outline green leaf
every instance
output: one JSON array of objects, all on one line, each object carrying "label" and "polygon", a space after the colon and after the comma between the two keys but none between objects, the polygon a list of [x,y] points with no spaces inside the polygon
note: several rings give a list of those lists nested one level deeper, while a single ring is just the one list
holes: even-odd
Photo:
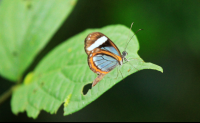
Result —
[{"label": "green leaf", "polygon": [[2,0],[0,4],[0,75],[10,80],[15,81],[19,79],[27,68],[33,61],[36,56],[41,50],[48,42],[55,32],[59,27],[67,16],[68,16],[75,4],[77,0]]},{"label": "green leaf", "polygon": [[[89,83],[92,83],[96,76],[89,68],[87,61],[87,56],[84,50],[84,40],[89,33],[97,31],[101,32],[107,35],[118,47],[122,52],[127,42],[129,29],[127,27],[120,25],[115,25],[113,26],[109,26],[99,29],[89,29],[71,38],[64,43],[57,47],[44,58],[37,67],[34,71],[34,74],[31,74],[32,78],[31,83],[27,85],[23,85],[15,91],[11,101],[12,105],[12,109],[15,114],[26,110],[29,117],[37,118],[39,111],[44,110],[51,113],[55,113],[62,104],[64,105],[64,115],[68,115],[81,109],[93,101],[114,85],[119,82],[123,79],[117,70],[119,68],[122,73],[124,78],[131,74],[143,69],[152,69],[157,70],[163,72],[162,68],[154,64],[150,63],[146,63],[141,59],[137,53],[139,49],[139,45],[136,36],[132,39],[127,48],[128,57],[136,58],[125,64],[120,67],[119,66],[106,75],[98,84],[88,91],[86,95],[83,95],[83,87]],[[133,32],[130,33],[133,35]]]}]

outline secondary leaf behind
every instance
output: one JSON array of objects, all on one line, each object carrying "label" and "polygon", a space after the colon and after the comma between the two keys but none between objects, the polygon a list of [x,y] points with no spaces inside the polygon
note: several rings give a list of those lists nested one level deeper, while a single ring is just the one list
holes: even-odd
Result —
[{"label": "secondary leaf behind", "polygon": [[15,81],[20,78],[27,67],[33,62],[34,58],[41,50],[47,43],[62,23],[67,16],[68,16],[75,4],[76,0],[2,0],[0,4],[0,75],[10,80]]}]

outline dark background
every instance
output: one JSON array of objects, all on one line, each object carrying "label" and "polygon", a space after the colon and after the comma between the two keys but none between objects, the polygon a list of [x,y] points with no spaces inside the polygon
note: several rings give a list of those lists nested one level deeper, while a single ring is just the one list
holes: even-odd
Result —
[{"label": "dark background", "polygon": [[[130,27],[131,23],[135,22],[132,29],[134,32],[141,28],[145,30],[140,32],[137,35],[140,45],[139,55],[147,62],[151,62],[160,66],[164,69],[164,73],[152,70],[143,70],[131,75],[113,87],[96,100],[81,110],[68,116],[63,116],[63,109],[62,105],[56,115],[51,115],[43,110],[36,120],[27,117],[26,112],[15,115],[11,112],[10,98],[0,106],[0,121],[200,121],[200,78],[199,74],[200,64],[200,38],[199,34],[200,30],[200,0],[194,0],[126,0],[79,0],[73,11],[45,48],[37,57],[35,61],[27,71],[33,70],[34,66],[38,63],[45,54],[57,45],[74,35],[83,31],[88,28],[99,28],[107,25],[116,24],[122,24]],[[15,84],[0,77],[0,95]]]}]

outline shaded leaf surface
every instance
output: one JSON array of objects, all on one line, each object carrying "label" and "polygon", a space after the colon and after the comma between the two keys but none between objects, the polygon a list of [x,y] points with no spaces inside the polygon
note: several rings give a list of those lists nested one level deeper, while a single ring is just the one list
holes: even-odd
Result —
[{"label": "shaded leaf surface", "polygon": [[34,58],[37,54],[45,45],[53,35],[58,28],[71,11],[74,5],[76,0],[3,0],[0,4],[0,75],[10,80],[15,81],[20,78],[25,70],[30,65]]},{"label": "shaded leaf surface", "polygon": [[[96,76],[89,68],[87,61],[87,56],[84,50],[84,40],[89,33],[97,31],[104,33],[107,36],[117,45],[121,52],[123,51],[127,41],[129,29],[124,26],[120,25],[116,25],[112,26],[108,26],[100,29],[89,29],[71,38],[62,44],[57,47],[44,58],[33,72],[33,78],[30,84],[25,84],[18,88],[14,93],[12,100],[12,111],[16,114],[26,110],[29,117],[33,117],[36,118],[41,110],[44,110],[51,113],[56,113],[60,105],[64,104],[64,115],[68,115],[81,109],[90,103],[101,95],[106,91],[117,83],[122,80],[122,76],[118,75],[117,69],[119,68],[123,75],[124,78],[131,74],[143,69],[152,69],[157,70],[162,72],[162,68],[154,64],[150,63],[146,63],[141,59],[137,53],[139,49],[139,45],[136,37],[134,37],[128,46],[127,51],[129,53],[127,58],[131,57],[137,59],[133,59],[129,62],[120,67],[119,66],[109,73],[94,87],[88,91],[86,95],[83,95],[83,87],[94,80]],[[23,96],[19,95],[23,92]],[[132,31],[130,35],[133,35]]]}]

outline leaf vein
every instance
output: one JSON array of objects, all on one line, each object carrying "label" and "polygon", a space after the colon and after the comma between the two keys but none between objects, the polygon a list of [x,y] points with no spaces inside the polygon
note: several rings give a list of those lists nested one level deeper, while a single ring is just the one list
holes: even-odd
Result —
[{"label": "leaf vein", "polygon": [[39,85],[38,82],[36,82],[37,86],[44,92],[51,97],[52,97],[58,101],[61,101],[61,99],[60,99],[54,95],[50,93],[44,88]]}]

